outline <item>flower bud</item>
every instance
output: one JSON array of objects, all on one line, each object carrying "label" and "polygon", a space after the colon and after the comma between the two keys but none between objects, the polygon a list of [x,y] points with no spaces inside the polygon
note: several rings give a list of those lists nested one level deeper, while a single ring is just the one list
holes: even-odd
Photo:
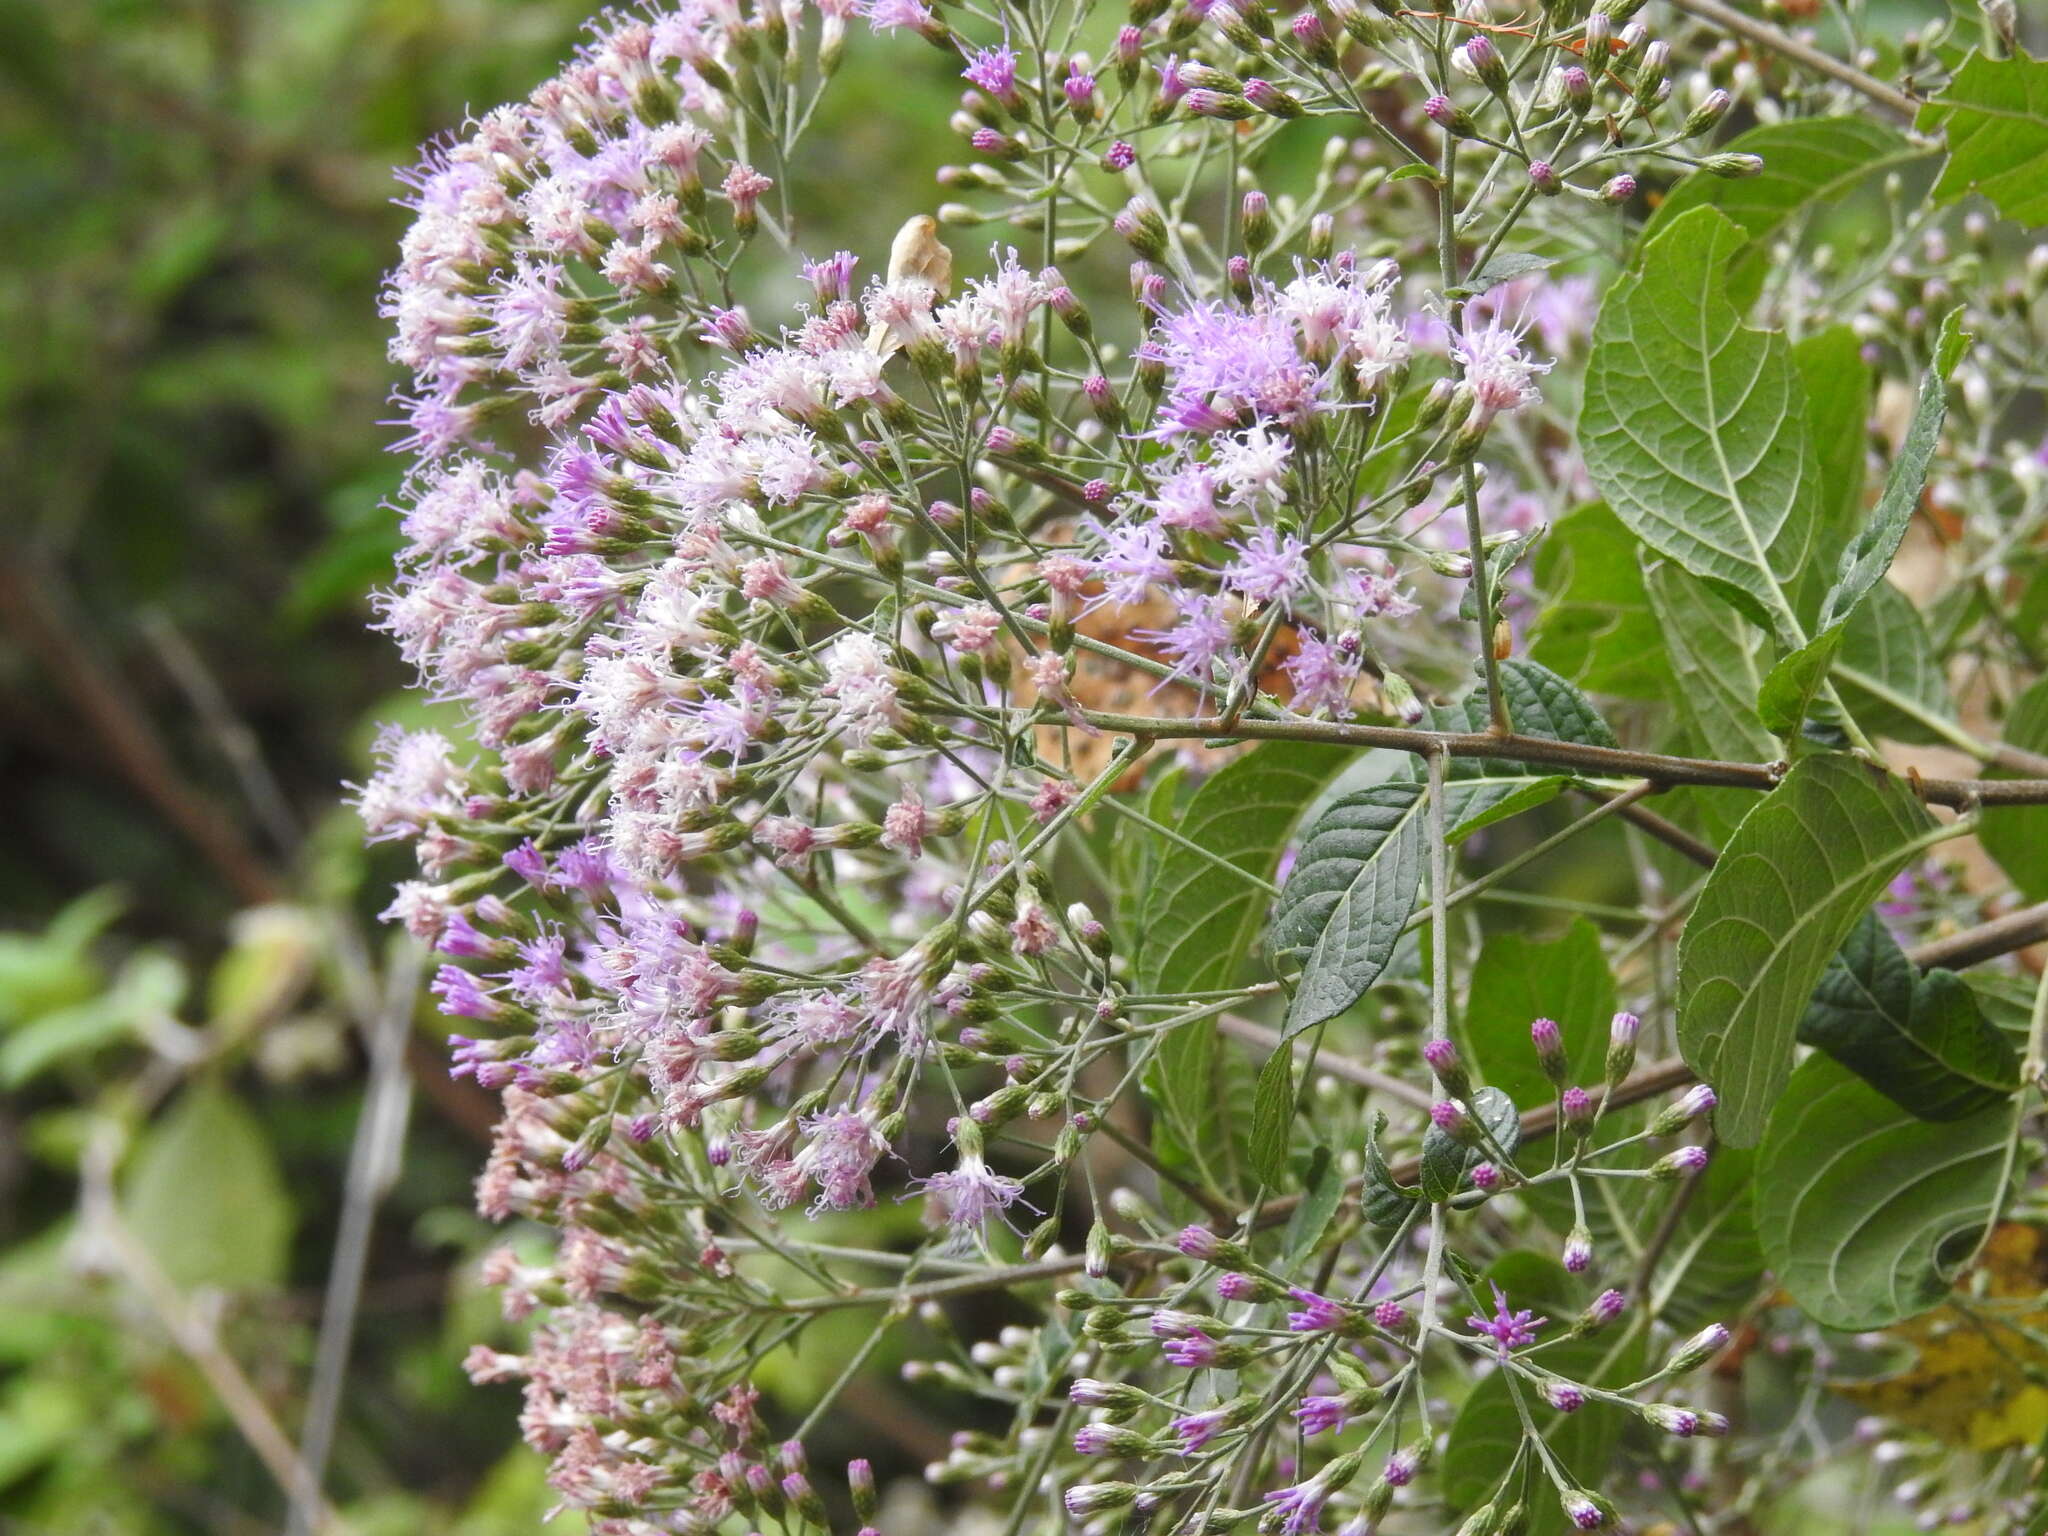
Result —
[{"label": "flower bud", "polygon": [[1612,1511],[1600,1497],[1584,1489],[1567,1489],[1560,1494],[1560,1502],[1566,1517],[1578,1530],[1593,1530],[1605,1526],[1612,1519]]},{"label": "flower bud", "polygon": [[1703,1170],[1711,1158],[1705,1146],[1690,1145],[1679,1148],[1654,1162],[1648,1171],[1649,1177],[1660,1182],[1672,1182]]},{"label": "flower bud", "polygon": [[1459,46],[1454,55],[1455,63],[1497,96],[1505,96],[1509,83],[1506,63],[1491,39],[1483,34],[1474,37]]},{"label": "flower bud", "polygon": [[1730,108],[1732,98],[1727,90],[1718,88],[1711,91],[1688,116],[1683,127],[1683,136],[1692,137],[1707,133],[1726,116]]},{"label": "flower bud", "polygon": [[1558,196],[1565,186],[1562,179],[1549,161],[1537,160],[1529,163],[1528,174],[1531,183],[1541,195]]},{"label": "flower bud", "polygon": [[1554,1087],[1562,1088],[1569,1074],[1569,1065],[1563,1046],[1561,1028],[1554,1020],[1539,1017],[1530,1027],[1531,1038],[1542,1072]]},{"label": "flower bud", "polygon": [[1610,1087],[1617,1086],[1629,1076],[1636,1058],[1636,1044],[1641,1022],[1635,1014],[1623,1011],[1614,1014],[1610,1027],[1610,1040],[1605,1065],[1605,1080]]},{"label": "flower bud", "polygon": [[1583,29],[1583,58],[1589,68],[1604,72],[1611,51],[1613,26],[1611,13],[1604,9],[1596,9],[1587,16]]},{"label": "flower bud", "polygon": [[1245,249],[1255,257],[1270,245],[1274,231],[1268,198],[1262,191],[1250,190],[1244,194],[1241,203],[1241,233]]},{"label": "flower bud", "polygon": [[1310,261],[1321,261],[1330,259],[1334,245],[1334,218],[1326,213],[1319,213],[1312,217],[1307,233],[1306,252]]},{"label": "flower bud", "polygon": [[1290,25],[1290,34],[1296,44],[1311,61],[1325,68],[1333,68],[1339,63],[1336,48],[1322,19],[1312,10],[1304,10],[1295,16]]},{"label": "flower bud", "polygon": [[1727,179],[1740,179],[1760,175],[1764,168],[1764,161],[1758,155],[1742,153],[1722,153],[1706,157],[1700,163],[1701,168],[1710,174]]},{"label": "flower bud", "polygon": [[1618,206],[1633,199],[1638,189],[1638,183],[1633,175],[1622,173],[1609,179],[1600,189],[1598,195],[1601,201],[1611,206]]},{"label": "flower bud", "polygon": [[1647,1131],[1652,1136],[1668,1136],[1714,1109],[1718,1100],[1714,1092],[1707,1084],[1694,1084],[1676,1102],[1662,1110],[1653,1120]]},{"label": "flower bud", "polygon": [[1716,1322],[1703,1329],[1678,1347],[1669,1358],[1663,1373],[1673,1375],[1684,1374],[1696,1368],[1728,1346],[1731,1337],[1728,1328]]},{"label": "flower bud", "polygon": [[1432,122],[1451,136],[1462,139],[1474,137],[1477,130],[1469,114],[1459,107],[1446,95],[1438,94],[1426,99],[1423,108],[1424,114]]},{"label": "flower bud", "polygon": [[1593,1255],[1591,1233],[1581,1222],[1574,1226],[1568,1236],[1562,1250],[1561,1263],[1568,1273],[1582,1274],[1590,1267]]},{"label": "flower bud", "polygon": [[1455,1044],[1447,1038],[1429,1040],[1422,1048],[1423,1057],[1449,1096],[1458,1099],[1470,1099],[1472,1084]]},{"label": "flower bud", "polygon": [[1579,64],[1561,66],[1557,73],[1558,86],[1563,99],[1575,113],[1583,113],[1589,109],[1593,98],[1592,82],[1587,70]]},{"label": "flower bud", "polygon": [[1478,1145],[1481,1139],[1479,1127],[1461,1105],[1453,1100],[1440,1100],[1430,1108],[1430,1119],[1435,1128],[1460,1145],[1469,1147]]},{"label": "flower bud", "polygon": [[1304,116],[1306,110],[1298,99],[1263,79],[1254,77],[1244,81],[1244,98],[1248,103],[1270,116],[1285,120]]},{"label": "flower bud", "polygon": [[1597,1115],[1597,1105],[1592,1096],[1581,1087],[1573,1086],[1565,1089],[1560,1097],[1560,1112],[1563,1123],[1578,1136],[1583,1138],[1590,1134]]}]

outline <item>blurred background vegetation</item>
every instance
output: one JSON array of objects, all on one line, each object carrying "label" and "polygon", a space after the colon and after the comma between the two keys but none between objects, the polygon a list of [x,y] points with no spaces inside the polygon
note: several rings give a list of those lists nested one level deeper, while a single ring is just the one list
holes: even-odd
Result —
[{"label": "blurred background vegetation", "polygon": [[[518,1437],[515,1393],[471,1389],[458,1364],[473,1341],[510,1342],[474,1262],[497,1238],[468,1203],[495,1109],[488,1097],[447,1080],[436,1021],[414,998],[418,964],[375,921],[400,859],[364,849],[340,785],[360,773],[376,722],[421,714],[392,647],[367,629],[369,592],[388,572],[400,461],[383,451],[391,387],[376,292],[407,218],[390,173],[426,138],[541,81],[576,43],[589,0],[0,0],[0,502],[9,539],[0,577],[0,1242],[0,1529],[10,1533],[275,1532],[290,1449],[338,1383],[329,1492],[355,1532],[528,1533],[551,1501]],[[905,212],[929,205],[945,141],[910,126],[942,122],[957,85],[939,54],[882,62],[862,39],[812,145],[805,204],[829,209],[806,248],[851,247],[873,267]],[[367,1256],[345,1372],[321,1359],[323,1296],[350,1223]]]}]

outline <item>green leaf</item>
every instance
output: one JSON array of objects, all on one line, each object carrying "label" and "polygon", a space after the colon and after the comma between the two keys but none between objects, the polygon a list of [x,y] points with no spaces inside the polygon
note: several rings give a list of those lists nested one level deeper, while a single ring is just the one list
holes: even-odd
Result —
[{"label": "green leaf", "polygon": [[1495,287],[1531,273],[1545,270],[1557,263],[1559,257],[1513,252],[1499,252],[1490,258],[1482,268],[1467,275],[1460,287],[1464,293],[1475,296],[1485,294]]},{"label": "green leaf", "polygon": [[1764,1253],[1780,1282],[1811,1317],[1828,1327],[1852,1331],[1886,1327],[1930,1309],[1945,1299],[1954,1276],[1997,1211],[2006,1180],[2007,1146],[2014,1127],[2015,1106],[2009,1103],[1964,1119],[1937,1124],[1915,1118],[1827,1056],[1814,1056],[1800,1065],[1776,1106],[1756,1162],[1756,1220]]},{"label": "green leaf", "polygon": [[[1465,1510],[1488,1499],[1514,1461],[1524,1437],[1507,1371],[1495,1371],[1472,1387],[1452,1424],[1441,1467],[1444,1496],[1454,1510]],[[1573,1414],[1560,1414],[1517,1377],[1523,1401],[1546,1445],[1581,1486],[1598,1486],[1628,1421],[1623,1410],[1594,1400]],[[1641,1374],[1644,1350],[1642,1331],[1617,1327],[1604,1334],[1546,1344],[1531,1362],[1574,1381],[1617,1388]],[[1558,1264],[1539,1255],[1510,1252],[1488,1269],[1485,1279],[1501,1285],[1511,1307],[1527,1306],[1552,1319],[1545,1335],[1554,1335],[1567,1320],[1573,1284]],[[1544,1479],[1537,1477],[1538,1495],[1529,1504],[1527,1536],[1562,1536],[1573,1529]]]},{"label": "green leaf", "polygon": [[[1977,834],[1984,848],[2028,901],[2048,900],[2048,806],[1986,806]],[[2009,745],[2027,751],[2048,754],[2048,679],[2038,680],[2017,697],[2005,721],[2003,740]],[[1991,777],[2012,777],[2009,773],[1995,769],[1989,772]]]},{"label": "green leaf", "polygon": [[1310,829],[1280,898],[1274,919],[1273,944],[1276,962],[1299,963],[1302,969],[1282,1033],[1288,1037],[1345,1011],[1374,983],[1392,955],[1417,899],[1424,857],[1426,787],[1410,780],[1374,785],[1338,798]]},{"label": "green leaf", "polygon": [[1952,78],[1946,90],[1922,113],[1921,127],[1944,119],[1950,156],[1931,194],[1937,204],[1951,203],[1974,191],[1987,197],[2005,217],[2023,225],[2048,223],[2048,62],[2020,54],[1996,61],[1974,51]]},{"label": "green leaf", "polygon": [[[1522,658],[1511,658],[1499,665],[1501,691],[1514,729],[1521,734],[1597,746],[1614,747],[1617,739],[1597,710],[1579,689],[1546,667]],[[1483,687],[1474,687],[1455,703],[1432,710],[1432,728],[1452,732],[1483,732],[1490,728],[1489,702]],[[1460,759],[1452,762],[1453,777],[1528,775],[1529,771],[1511,763],[1482,759]]]},{"label": "green leaf", "polygon": [[1715,598],[1703,584],[1670,561],[1650,561],[1645,568],[1645,590],[1674,675],[1673,703],[1697,744],[1709,756],[1726,761],[1764,761],[1775,757],[1778,745],[1759,720],[1755,704],[1762,686],[1755,656],[1759,635],[1737,612]]},{"label": "green leaf", "polygon": [[188,1088],[143,1141],[130,1172],[123,1201],[127,1223],[178,1287],[268,1288],[283,1281],[293,1215],[283,1176],[267,1137],[249,1110],[225,1088],[207,1081]]},{"label": "green leaf", "polygon": [[1745,817],[1709,875],[1678,946],[1678,1040],[1686,1063],[1720,1095],[1715,1124],[1721,1139],[1734,1146],[1754,1146],[1790,1072],[1798,1023],[1827,962],[1893,876],[1939,829],[1902,780],[1848,754],[1817,754],[1803,759]]},{"label": "green leaf", "polygon": [[1729,292],[1745,311],[1757,296],[1772,259],[1771,239],[1804,208],[1823,209],[1841,200],[1869,178],[1930,153],[1888,124],[1867,116],[1847,115],[1803,118],[1754,128],[1723,145],[1727,152],[1756,154],[1765,164],[1759,176],[1731,179],[1698,172],[1677,183],[1648,223],[1645,237],[1654,239],[1700,206],[1712,206],[1740,227],[1747,243],[1730,268]]},{"label": "green leaf", "polygon": [[1873,375],[1861,356],[1861,342],[1847,325],[1837,325],[1804,337],[1793,346],[1793,358],[1805,388],[1809,434],[1815,451],[1819,489],[1816,554],[1831,561],[1861,516],[1866,472],[1868,425]]},{"label": "green leaf", "polygon": [[1537,807],[1556,797],[1569,780],[1563,775],[1532,777],[1526,775],[1450,779],[1446,786],[1446,841],[1455,846],[1474,832]]},{"label": "green leaf", "polygon": [[1757,715],[1765,728],[1782,738],[1797,737],[1828,679],[1829,672],[1844,637],[1841,627],[1825,630],[1818,638],[1780,659],[1769,671],[1757,695]]},{"label": "green leaf", "polygon": [[1609,508],[1596,502],[1561,517],[1539,549],[1532,566],[1535,583],[1549,598],[1539,613],[1528,650],[1531,658],[1581,688],[1632,698],[1661,699],[1672,685],[1658,626],[1645,592],[1635,541]]},{"label": "green leaf", "polygon": [[1748,1149],[1720,1147],[1681,1214],[1659,1270],[1653,1301],[1656,1318],[1676,1330],[1687,1333],[1715,1321],[1725,1321],[1740,1312],[1756,1291],[1766,1268],[1754,1220],[1753,1170],[1756,1154]]},{"label": "green leaf", "polygon": [[1153,1148],[1165,1166],[1226,1198],[1248,1198],[1250,1191],[1248,1139],[1253,1118],[1254,1074],[1241,1049],[1220,1034],[1213,1017],[1176,1028],[1165,1035],[1144,1076],[1143,1086],[1156,1111],[1152,1127]]},{"label": "green leaf", "polygon": [[1389,1229],[1398,1227],[1407,1220],[1413,1204],[1420,1197],[1417,1189],[1396,1184],[1378,1142],[1388,1123],[1385,1113],[1376,1111],[1366,1135],[1366,1168],[1360,1205],[1367,1222],[1375,1228]]},{"label": "green leaf", "polygon": [[1162,850],[1142,907],[1145,941],[1139,968],[1145,992],[1198,992],[1231,987],[1267,916],[1270,899],[1267,890],[1293,827],[1321,790],[1353,755],[1346,749],[1274,741],[1232,761],[1199,787],[1175,830],[1195,848],[1170,843]]},{"label": "green leaf", "polygon": [[1832,674],[1842,700],[1866,732],[1908,742],[1943,745],[1950,739],[1927,724],[1928,717],[1951,720],[1955,712],[1948,685],[1925,625],[1911,599],[1888,581],[1878,583],[1848,618]]},{"label": "green leaf", "polygon": [[1319,1144],[1312,1151],[1303,1179],[1303,1198],[1291,1214],[1283,1235],[1283,1248],[1290,1263],[1298,1263],[1316,1248],[1340,1205],[1345,1191],[1345,1181],[1328,1146]]},{"label": "green leaf", "polygon": [[1841,553],[1837,575],[1821,604],[1816,637],[1777,662],[1759,694],[1759,713],[1765,725],[1782,736],[1795,736],[1824,686],[1843,642],[1847,625],[1886,576],[1918,504],[1946,416],[1946,381],[1971,339],[1959,327],[1961,309],[1951,310],[1942,324],[1931,365],[1922,378],[1918,406],[1878,502],[1867,522],[1851,537]]},{"label": "green leaf", "polygon": [[1285,1182],[1288,1170],[1287,1153],[1295,1106],[1295,1091],[1291,1049],[1284,1047],[1271,1052],[1258,1075],[1253,1104],[1249,1149],[1250,1166],[1265,1186],[1278,1187]]},{"label": "green leaf", "polygon": [[1726,290],[1722,269],[1744,238],[1739,227],[1713,208],[1696,208],[1671,221],[1644,248],[1640,265],[1611,288],[1596,319],[1578,434],[1589,474],[1617,516],[1647,544],[1768,616],[1789,644],[1802,643],[1785,588],[1799,574],[1813,535],[1819,501],[1816,464],[1807,429],[1805,392],[1783,335],[1746,329]]},{"label": "green leaf", "polygon": [[[1470,1168],[1493,1156],[1485,1147],[1464,1147],[1432,1122],[1424,1134],[1421,1151],[1420,1187],[1425,1198],[1436,1202],[1448,1199],[1463,1188]],[[1520,1117],[1514,1101],[1496,1087],[1476,1088],[1467,1104],[1473,1116],[1502,1151],[1512,1156],[1520,1142]]]},{"label": "green leaf", "polygon": [[1489,934],[1473,967],[1463,1022],[1463,1044],[1480,1077],[1522,1104],[1538,1104],[1556,1095],[1538,1064],[1528,1030],[1535,1019],[1547,1016],[1559,1024],[1573,1081],[1596,1083],[1602,1071],[1616,994],[1595,924],[1581,915],[1555,941],[1543,942],[1513,930]]},{"label": "green leaf", "polygon": [[1955,973],[1939,968],[1920,975],[1874,913],[1865,913],[1826,969],[1800,1022],[1798,1040],[1823,1050],[1915,1117],[1936,1121],[1956,1120],[1992,1108],[2019,1087],[2018,1059],[2002,1033],[1985,1018],[1969,989]]},{"label": "green leaf", "polygon": [[1872,515],[1844,549],[1835,582],[1824,599],[1819,622],[1823,631],[1840,623],[1887,573],[1919,501],[1947,414],[1946,383],[1972,338],[1960,329],[1961,308],[1950,311],[1942,323],[1930,367],[1923,374],[1915,413]]}]

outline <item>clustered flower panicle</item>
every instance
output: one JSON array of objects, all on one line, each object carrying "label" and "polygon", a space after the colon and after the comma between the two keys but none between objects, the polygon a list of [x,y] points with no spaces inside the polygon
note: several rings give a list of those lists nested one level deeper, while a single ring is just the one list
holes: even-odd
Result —
[{"label": "clustered flower panicle", "polygon": [[[1617,1412],[1676,1440],[1718,1433],[1718,1417],[1666,1394],[1727,1340],[1704,1334],[1640,1380],[1574,1378],[1550,1341],[1662,1325],[1634,1305],[1608,1193],[1694,1176],[1708,1158],[1693,1129],[1715,1106],[1703,1085],[1649,1118],[1612,1101],[1634,1069],[1638,1018],[1531,1025],[1552,1133],[1520,1145],[1467,1057],[1438,1029],[1421,1051],[1437,1100],[1397,1137],[1460,1160],[1449,1190],[1422,1199],[1410,1172],[1297,1245],[1170,1157],[1149,1194],[1097,1184],[1168,1036],[1214,1018],[1216,989],[1141,986],[1128,913],[1099,915],[1100,821],[1152,822],[1131,791],[1157,756],[1206,774],[1239,720],[1417,722],[1468,684],[1472,611],[1512,649],[1515,566],[1545,522],[1588,494],[1546,402],[1589,325],[1594,279],[1520,268],[1465,285],[1532,198],[1609,231],[1651,166],[1755,167],[1686,150],[1759,83],[1744,63],[1681,109],[1671,49],[1618,4],[1511,63],[1483,27],[1342,0],[1284,15],[1259,2],[1135,0],[1101,57],[915,0],[684,0],[603,18],[561,75],[430,149],[409,179],[415,218],[386,291],[408,476],[397,576],[379,617],[432,695],[463,707],[463,731],[387,730],[357,800],[371,838],[411,841],[420,863],[386,913],[442,956],[432,989],[453,1021],[453,1069],[503,1099],[478,1209],[556,1228],[551,1255],[502,1248],[486,1266],[527,1343],[471,1353],[473,1379],[525,1381],[523,1428],[561,1498],[607,1535],[876,1526],[869,1461],[817,1492],[791,1414],[754,1384],[755,1364],[816,1314],[873,1305],[929,1336],[909,1380],[996,1404],[927,1473],[1035,1508],[1035,1527],[1366,1533],[1432,1484],[1446,1360],[1534,1412]],[[976,158],[940,174],[965,201],[908,219],[886,260],[810,250],[785,167],[859,20],[891,47],[944,49],[968,89],[954,125]],[[1359,136],[1329,139],[1309,190],[1226,186],[1220,230],[1187,212],[1213,152],[1263,145],[1291,119],[1339,112]],[[1564,1201],[1555,1286],[1482,1270],[1499,1213]],[[1542,1496],[1589,1530],[1615,1508],[1530,1437],[1487,1511]],[[1478,208],[1514,210],[1464,271],[1436,269],[1435,199],[1490,164]],[[826,1242],[820,1219],[903,1200],[927,1229],[910,1257]],[[965,1344],[942,1301],[1006,1286],[1040,1321]],[[1006,216],[1035,257],[1004,240],[957,257],[941,236]],[[1374,1134],[1354,1100],[1328,1122],[1345,1173]],[[1130,297],[1094,293],[1108,252]],[[1413,97],[1364,119],[1363,91]]]}]

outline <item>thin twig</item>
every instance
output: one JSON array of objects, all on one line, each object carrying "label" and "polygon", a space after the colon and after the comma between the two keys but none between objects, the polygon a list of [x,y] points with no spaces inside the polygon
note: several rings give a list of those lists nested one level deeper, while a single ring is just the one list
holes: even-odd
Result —
[{"label": "thin twig", "polygon": [[410,1094],[405,1052],[424,956],[416,941],[400,938],[387,971],[381,1009],[363,1021],[369,1055],[369,1078],[353,1139],[300,1443],[306,1483],[292,1500],[286,1536],[312,1536],[345,1383],[377,1204],[396,1181],[400,1166]]},{"label": "thin twig", "polygon": [[113,1196],[112,1171],[118,1156],[120,1134],[113,1121],[97,1126],[81,1161],[81,1215],[156,1316],[170,1338],[202,1374],[243,1437],[288,1498],[296,1504],[303,1500],[315,1518],[312,1531],[334,1533],[343,1529],[336,1511],[328,1504],[260,1394],[205,1322],[193,1312],[151,1253],[125,1225]]},{"label": "thin twig", "polygon": [[[1101,729],[1152,740],[1203,739],[1227,736],[1249,740],[1284,740],[1391,749],[1427,757],[1440,751],[1454,758],[1486,758],[1558,767],[1602,777],[1641,777],[1661,786],[1692,785],[1770,791],[1782,781],[1786,766],[1688,758],[1515,734],[1453,733],[1325,720],[1244,718],[1228,725],[1220,715],[1181,719],[1087,711],[1083,718]],[[1976,806],[2048,804],[2048,779],[1914,779],[1914,790],[1923,801],[1958,809]],[[1874,777],[1888,776],[1891,771],[1873,762],[1868,765]]]},{"label": "thin twig", "polygon": [[1764,22],[1744,14],[1716,0],[1670,0],[1674,7],[1782,56],[1817,73],[1823,74],[1910,120],[1916,116],[1922,104],[1901,91]]},{"label": "thin twig", "polygon": [[[1315,1069],[1400,1100],[1414,1108],[1428,1110],[1433,1102],[1428,1093],[1403,1080],[1384,1073],[1351,1058],[1322,1051],[1315,1058]],[[1221,1032],[1270,1053],[1288,1046],[1299,1054],[1307,1045],[1306,1033],[1289,1043],[1276,1031],[1252,1020],[1226,1013],[1218,1018],[1218,1026]]]}]

